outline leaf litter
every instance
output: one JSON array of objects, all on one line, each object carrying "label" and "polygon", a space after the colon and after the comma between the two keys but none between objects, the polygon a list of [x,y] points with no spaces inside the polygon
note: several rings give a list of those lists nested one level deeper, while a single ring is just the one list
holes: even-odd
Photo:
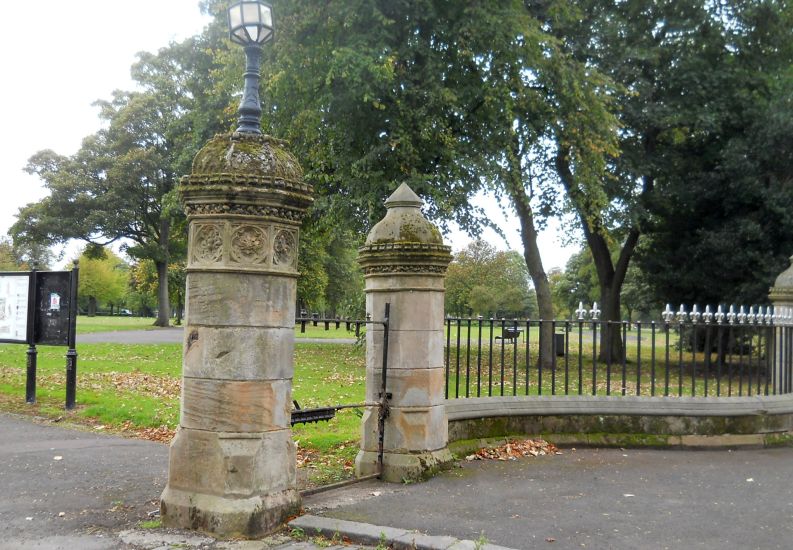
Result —
[{"label": "leaf litter", "polygon": [[527,439],[525,440],[510,440],[506,443],[502,445],[494,447],[483,448],[472,454],[465,457],[466,461],[485,460],[497,460],[501,461],[514,460],[524,457],[535,457],[549,455],[562,454],[555,445],[542,439]]}]

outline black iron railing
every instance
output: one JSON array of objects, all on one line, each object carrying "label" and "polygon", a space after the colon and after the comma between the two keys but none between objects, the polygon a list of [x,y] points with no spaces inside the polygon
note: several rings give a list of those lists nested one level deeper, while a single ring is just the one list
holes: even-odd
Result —
[{"label": "black iron railing", "polygon": [[791,358],[793,354],[793,326],[775,324],[771,316],[756,315],[730,318],[723,314],[719,322],[701,320],[695,310],[690,315],[666,312],[665,321],[637,323],[592,320],[557,321],[466,318],[446,318],[445,323],[446,398],[530,395],[600,395],[728,397],[793,393]]}]

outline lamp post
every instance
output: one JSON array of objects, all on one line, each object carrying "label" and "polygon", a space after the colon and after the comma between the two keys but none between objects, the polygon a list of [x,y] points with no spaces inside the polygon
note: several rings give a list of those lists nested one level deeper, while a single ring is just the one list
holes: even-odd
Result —
[{"label": "lamp post", "polygon": [[262,112],[258,92],[260,77],[261,53],[263,45],[272,40],[274,30],[271,5],[265,2],[257,0],[243,0],[231,6],[228,11],[228,16],[230,39],[237,44],[243,46],[246,56],[246,68],[244,74],[245,85],[241,102],[238,111],[239,115],[237,132],[246,133],[261,134],[260,124]]},{"label": "lamp post", "polygon": [[300,223],[312,201],[312,187],[304,182],[302,169],[283,141],[261,133],[258,89],[261,48],[273,35],[271,5],[257,0],[238,0],[228,11],[231,40],[244,46],[247,57],[244,92],[237,131],[213,136],[194,157],[191,173],[179,180],[179,197],[188,220],[185,333],[179,426],[170,447],[168,482],[160,499],[163,526],[204,530],[225,537],[254,537],[278,529],[286,519],[299,511],[301,502],[296,480],[296,450],[291,431],[291,392],[294,367],[294,327]]}]

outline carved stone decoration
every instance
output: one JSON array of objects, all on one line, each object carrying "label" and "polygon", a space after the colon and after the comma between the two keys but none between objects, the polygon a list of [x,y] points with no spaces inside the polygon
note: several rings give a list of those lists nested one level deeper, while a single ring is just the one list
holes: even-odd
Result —
[{"label": "carved stone decoration", "polygon": [[198,263],[214,263],[218,262],[222,259],[223,249],[223,236],[221,227],[215,224],[200,224],[195,226],[192,250],[194,261]]},{"label": "carved stone decoration", "polygon": [[275,235],[273,250],[273,264],[286,267],[293,267],[297,257],[297,240],[293,232],[285,230],[281,230]]},{"label": "carved stone decoration", "polygon": [[203,216],[231,215],[238,216],[247,216],[261,218],[274,218],[282,221],[300,223],[305,216],[305,211],[296,209],[280,208],[265,205],[213,204],[193,204],[185,206],[185,211],[188,217]]},{"label": "carved stone decoration", "polygon": [[242,264],[255,265],[265,263],[267,258],[268,237],[264,229],[258,226],[246,225],[241,225],[232,230],[230,253],[230,261]]}]

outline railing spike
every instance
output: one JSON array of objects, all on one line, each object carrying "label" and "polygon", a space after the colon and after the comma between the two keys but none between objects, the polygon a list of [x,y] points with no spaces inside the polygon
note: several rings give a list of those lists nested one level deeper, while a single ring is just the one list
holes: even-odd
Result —
[{"label": "railing spike", "polygon": [[733,304],[731,304],[727,316],[726,316],[729,323],[730,324],[735,324],[737,315]]},{"label": "railing spike", "polygon": [[692,305],[692,310],[690,314],[690,318],[692,323],[695,324],[698,322],[701,315],[698,310],[698,308],[696,304]]},{"label": "railing spike", "polygon": [[676,315],[678,322],[681,323],[685,322],[687,320],[688,316],[685,310],[685,308],[683,304],[681,304],[679,310]]},{"label": "railing spike", "polygon": [[674,317],[674,313],[671,309],[671,308],[670,304],[666,303],[666,308],[662,313],[662,317],[666,323],[670,323]]},{"label": "railing spike", "polygon": [[745,324],[747,320],[747,315],[745,311],[745,308],[742,304],[739,308],[739,312],[737,315],[737,320],[738,324]]},{"label": "railing spike", "polygon": [[712,313],[709,305],[705,305],[705,311],[702,315],[703,321],[707,324],[711,323],[713,319],[713,313]]}]

